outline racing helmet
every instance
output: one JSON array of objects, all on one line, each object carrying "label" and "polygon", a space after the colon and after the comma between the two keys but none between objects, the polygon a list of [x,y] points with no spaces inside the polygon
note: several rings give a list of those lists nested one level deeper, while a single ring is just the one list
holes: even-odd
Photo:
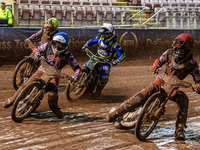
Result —
[{"label": "racing helmet", "polygon": [[69,40],[68,35],[66,33],[62,32],[58,32],[58,33],[54,35],[51,44],[52,42],[52,48],[55,55],[58,51],[65,51],[66,47],[68,46]]},{"label": "racing helmet", "polygon": [[47,20],[44,25],[44,29],[51,31],[52,30],[57,30],[58,28],[58,20],[55,18],[51,18]]},{"label": "racing helmet", "polygon": [[187,33],[183,33],[179,35],[174,39],[174,40],[172,45],[174,50],[175,55],[175,59],[177,62],[181,62],[185,60],[192,54],[192,50],[194,43],[194,41],[191,35]]},{"label": "racing helmet", "polygon": [[104,47],[107,47],[109,42],[115,37],[115,31],[112,24],[108,23],[104,23],[102,27],[100,28],[98,32],[100,33],[102,42],[100,46],[101,47],[104,49]]}]

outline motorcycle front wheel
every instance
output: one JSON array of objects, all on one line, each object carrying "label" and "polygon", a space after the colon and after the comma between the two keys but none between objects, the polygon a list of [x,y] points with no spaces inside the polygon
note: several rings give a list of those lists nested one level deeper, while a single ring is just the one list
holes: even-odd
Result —
[{"label": "motorcycle front wheel", "polygon": [[160,107],[160,106],[163,101],[163,95],[159,92],[158,92],[149,97],[149,98],[146,102],[138,118],[135,129],[136,137],[140,140],[144,141],[152,132],[156,126],[158,122],[161,115],[158,115],[157,112]]},{"label": "motorcycle front wheel", "polygon": [[42,84],[38,82],[32,82],[32,83],[25,87],[18,96],[14,103],[12,111],[12,120],[19,123],[20,122],[23,120],[35,110],[39,105],[42,98],[41,95],[43,94],[40,91]]},{"label": "motorcycle front wheel", "polygon": [[67,84],[65,92],[66,98],[69,102],[74,102],[80,99],[85,93],[87,89],[87,82],[88,78],[87,73],[83,72],[81,76],[78,80],[78,81],[70,83]]}]

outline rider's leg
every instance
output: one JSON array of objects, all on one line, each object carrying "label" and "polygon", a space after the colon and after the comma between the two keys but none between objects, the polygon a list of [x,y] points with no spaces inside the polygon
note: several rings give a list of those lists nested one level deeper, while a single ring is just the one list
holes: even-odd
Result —
[{"label": "rider's leg", "polygon": [[[63,114],[60,109],[58,105],[58,90],[57,86],[58,84],[57,85],[53,83],[49,83],[49,85],[47,87],[47,92],[48,90],[47,95],[48,103],[50,108],[59,119],[63,118]],[[58,83],[58,81],[57,79],[56,83]]]},{"label": "rider's leg", "polygon": [[94,94],[95,97],[99,97],[103,89],[107,83],[108,82],[101,82],[99,83],[98,84],[96,90]]},{"label": "rider's leg", "polygon": [[175,96],[174,96],[172,100],[174,100],[177,104],[178,105],[176,125],[175,137],[176,140],[185,140],[184,129],[185,125],[186,127],[187,116],[188,110],[189,100],[186,94],[180,91],[179,90]]},{"label": "rider's leg", "polygon": [[14,102],[17,97],[26,85],[30,84],[31,82],[35,81],[40,78],[41,78],[41,76],[45,73],[43,71],[37,70],[29,79],[26,83],[21,85],[17,91],[15,92],[13,96],[9,98],[5,101],[4,100],[3,106],[4,108],[8,108],[13,105]]},{"label": "rider's leg", "polygon": [[107,119],[110,122],[112,122],[120,116],[130,111],[135,109],[140,106],[144,104],[149,97],[156,92],[160,90],[161,85],[164,85],[164,80],[160,79],[162,78],[157,77],[156,80],[147,87],[134,95],[134,96],[129,99],[125,101],[113,111],[108,114]]},{"label": "rider's leg", "polygon": [[98,95],[99,97],[103,89],[106,85],[109,79],[110,67],[110,65],[101,65],[101,63],[98,67],[98,70],[100,74],[99,81],[98,81],[96,90],[94,96],[98,97]]}]

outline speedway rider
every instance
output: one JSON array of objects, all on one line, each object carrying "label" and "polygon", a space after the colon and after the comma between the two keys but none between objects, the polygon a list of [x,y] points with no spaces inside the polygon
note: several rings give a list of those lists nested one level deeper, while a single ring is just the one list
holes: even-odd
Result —
[{"label": "speedway rider", "polygon": [[57,32],[58,34],[58,20],[55,18],[51,18],[46,21],[45,22],[43,27],[36,33],[35,33],[25,40],[25,42],[27,42],[28,44],[29,40],[33,41],[32,40],[38,39],[36,38],[41,37],[41,44],[43,44],[47,42],[49,42],[50,43],[53,37]]},{"label": "speedway rider", "polygon": [[[101,27],[99,31],[99,35],[96,39],[92,40],[89,40],[82,48],[83,51],[90,46],[95,45],[93,44],[98,44],[97,54],[95,55],[108,59],[110,62],[111,60],[111,65],[99,64],[98,69],[99,72],[100,70],[100,80],[98,83],[96,91],[94,94],[94,96],[100,96],[102,90],[108,82],[110,70],[111,66],[114,66],[123,61],[126,59],[126,56],[120,45],[118,44],[116,34],[115,36],[115,31],[112,24],[106,23],[104,23],[102,27]],[[81,67],[84,68],[90,63],[90,62],[90,60]],[[118,57],[119,55],[118,59],[114,60],[117,53]]]},{"label": "speedway rider", "polygon": [[[33,51],[36,56],[39,57],[43,56],[52,67],[53,65],[56,69],[60,70],[67,64],[69,64],[74,71],[75,73],[73,77],[73,79],[75,79],[79,78],[82,72],[81,69],[78,64],[74,57],[67,49],[68,43],[69,43],[69,39],[66,33],[62,32],[57,32],[59,33],[55,34],[51,43],[46,42],[46,43],[42,45],[37,47],[30,42],[29,45]],[[53,78],[47,88],[47,97],[50,109],[53,111],[58,118],[62,118],[63,114],[58,106],[58,91],[59,79],[55,78]],[[18,95],[22,90],[25,86],[34,81],[41,78],[41,77],[44,73],[44,70],[41,65],[36,72],[30,77],[30,79],[17,90],[14,95],[3,103],[4,108],[7,108],[13,105],[14,102]]]},{"label": "speedway rider", "polygon": [[[179,35],[174,39],[173,46],[172,44],[173,48],[171,48],[164,52],[159,59],[156,59],[153,65],[150,69],[154,71],[161,67],[165,64],[167,63],[166,74],[168,76],[176,76],[178,79],[182,80],[190,74],[191,74],[196,85],[195,87],[199,92],[200,90],[200,72],[198,63],[193,59],[192,49],[194,43],[193,39],[191,35],[186,33],[184,33]],[[119,116],[121,116],[127,112],[131,111],[145,103],[146,101],[151,95],[160,90],[161,86],[165,84],[164,88],[166,86],[168,82],[166,80],[166,85],[164,80],[157,76],[156,80],[147,87],[134,95],[134,96],[124,102],[114,110],[109,112],[107,119],[110,123],[111,122],[115,121]],[[185,140],[184,129],[186,125],[187,116],[189,99],[188,99],[187,95],[180,91],[173,93],[174,94],[171,99],[172,100],[176,102],[178,106],[178,110],[176,123],[175,138],[177,140]]]}]

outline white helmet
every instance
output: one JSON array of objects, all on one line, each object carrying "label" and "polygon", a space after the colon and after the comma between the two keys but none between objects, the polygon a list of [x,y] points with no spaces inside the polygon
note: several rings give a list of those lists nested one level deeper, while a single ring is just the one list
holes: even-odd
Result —
[{"label": "white helmet", "polygon": [[108,23],[104,23],[100,30],[99,31],[99,32],[101,35],[102,40],[105,44],[111,41],[115,36],[115,31],[112,24]]}]

